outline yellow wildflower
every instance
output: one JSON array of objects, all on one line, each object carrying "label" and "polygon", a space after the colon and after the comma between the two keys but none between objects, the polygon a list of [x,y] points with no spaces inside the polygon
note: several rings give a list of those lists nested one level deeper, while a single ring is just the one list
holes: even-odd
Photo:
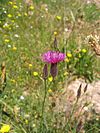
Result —
[{"label": "yellow wildflower", "polygon": [[15,89],[12,89],[11,92],[14,93],[15,91]]},{"label": "yellow wildflower", "polygon": [[3,40],[7,43],[9,43],[11,41],[8,39]]},{"label": "yellow wildflower", "polygon": [[30,10],[34,10],[34,6],[31,5],[29,8]]},{"label": "yellow wildflower", "polygon": [[54,35],[56,36],[58,34],[55,30]]},{"label": "yellow wildflower", "polygon": [[8,1],[10,2],[8,3],[12,5],[14,3],[12,1]]},{"label": "yellow wildflower", "polygon": [[72,54],[71,53],[67,53],[67,57],[71,58],[72,56]]},{"label": "yellow wildflower", "polygon": [[8,133],[10,130],[10,126],[6,124],[5,124],[1,127],[0,132],[3,133]]},{"label": "yellow wildflower", "polygon": [[56,16],[57,20],[61,20],[61,16]]},{"label": "yellow wildflower", "polygon": [[52,93],[52,90],[50,89],[47,90],[49,91],[47,92]]},{"label": "yellow wildflower", "polygon": [[0,23],[1,25],[1,20]]},{"label": "yellow wildflower", "polygon": [[12,20],[10,21],[13,23],[16,21]]},{"label": "yellow wildflower", "polygon": [[70,60],[67,58],[66,57],[65,62],[69,63]]},{"label": "yellow wildflower", "polygon": [[17,49],[18,48],[14,46],[13,49],[13,51],[16,51]]},{"label": "yellow wildflower", "polygon": [[33,67],[32,66],[32,64],[29,64],[29,68]]},{"label": "yellow wildflower", "polygon": [[34,77],[35,76],[38,76],[38,72],[33,72]]},{"label": "yellow wildflower", "polygon": [[9,28],[11,26],[7,24],[2,26],[4,27],[2,28]]},{"label": "yellow wildflower", "polygon": [[64,76],[68,75],[68,72],[64,72]]},{"label": "yellow wildflower", "polygon": [[48,79],[51,83],[53,81],[53,77],[49,77]]},{"label": "yellow wildflower", "polygon": [[18,14],[19,18],[21,15],[19,12]]},{"label": "yellow wildflower", "polygon": [[25,123],[28,124],[28,120],[26,118]]},{"label": "yellow wildflower", "polygon": [[6,15],[10,18],[12,18],[12,15],[10,14]]},{"label": "yellow wildflower", "polygon": [[84,53],[86,53],[88,51],[85,49],[80,50]]},{"label": "yellow wildflower", "polygon": [[13,79],[11,79],[11,82],[15,83],[16,81]]},{"label": "yellow wildflower", "polygon": [[13,5],[13,6],[14,9],[18,9],[18,6],[17,5]]},{"label": "yellow wildflower", "polygon": [[28,14],[26,13],[23,14],[26,16],[28,16]]}]

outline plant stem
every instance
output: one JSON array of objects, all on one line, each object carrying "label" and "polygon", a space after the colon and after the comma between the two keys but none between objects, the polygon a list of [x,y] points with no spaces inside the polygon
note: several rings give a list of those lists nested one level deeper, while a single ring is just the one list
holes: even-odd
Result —
[{"label": "plant stem", "polygon": [[44,111],[45,103],[47,92],[46,84],[46,80],[44,80],[45,86],[45,92],[43,101],[42,108],[42,114],[40,128],[42,126],[44,119]]}]

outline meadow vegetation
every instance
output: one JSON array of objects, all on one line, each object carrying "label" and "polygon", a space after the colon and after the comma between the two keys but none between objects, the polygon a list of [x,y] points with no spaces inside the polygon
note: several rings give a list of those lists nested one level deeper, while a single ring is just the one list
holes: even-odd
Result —
[{"label": "meadow vegetation", "polygon": [[[65,112],[53,111],[56,105],[55,100],[51,100],[56,94],[58,98],[58,96],[62,94],[65,88],[64,87],[65,82],[71,78],[75,77],[78,78],[84,78],[87,84],[88,83],[96,80],[100,80],[100,59],[95,50],[93,43],[99,46],[100,20],[100,10],[98,6],[94,3],[83,0],[34,0],[29,3],[25,3],[25,1],[19,0],[0,0],[0,62],[1,66],[0,75],[0,133],[65,133],[83,133],[81,132],[89,133],[100,133],[100,120],[98,114],[92,112],[90,119],[85,120],[85,122],[82,121],[80,115],[79,119],[74,117],[75,110],[77,107],[77,103],[80,97],[81,90],[81,84],[79,87],[77,94],[76,101],[73,105],[73,108],[68,117]],[[47,63],[48,71],[45,65],[42,55],[48,51],[58,51],[66,55],[65,59],[61,62],[57,62],[58,68],[58,72],[53,78],[53,75],[50,71],[51,64]]]}]

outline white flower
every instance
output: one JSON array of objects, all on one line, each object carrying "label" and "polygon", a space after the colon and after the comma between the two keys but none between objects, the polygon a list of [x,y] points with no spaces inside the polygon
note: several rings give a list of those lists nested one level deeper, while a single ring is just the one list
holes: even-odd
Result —
[{"label": "white flower", "polygon": [[65,32],[68,32],[69,31],[68,28],[65,28]]},{"label": "white flower", "polygon": [[18,26],[20,25],[16,25],[16,28],[20,27]]},{"label": "white flower", "polygon": [[20,96],[20,99],[23,100],[24,100],[24,96]]},{"label": "white flower", "polygon": [[5,15],[7,12],[8,11],[4,11]]},{"label": "white flower", "polygon": [[20,36],[17,34],[13,35],[17,38]]},{"label": "white flower", "polygon": [[12,45],[8,44],[8,48],[11,48],[11,46]]}]

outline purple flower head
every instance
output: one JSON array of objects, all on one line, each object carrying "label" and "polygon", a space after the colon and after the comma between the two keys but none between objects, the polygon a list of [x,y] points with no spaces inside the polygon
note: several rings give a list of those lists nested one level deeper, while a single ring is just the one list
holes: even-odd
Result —
[{"label": "purple flower head", "polygon": [[58,52],[60,51],[49,51],[43,54],[43,61],[49,63],[57,63],[64,60],[66,55],[63,53]]}]

